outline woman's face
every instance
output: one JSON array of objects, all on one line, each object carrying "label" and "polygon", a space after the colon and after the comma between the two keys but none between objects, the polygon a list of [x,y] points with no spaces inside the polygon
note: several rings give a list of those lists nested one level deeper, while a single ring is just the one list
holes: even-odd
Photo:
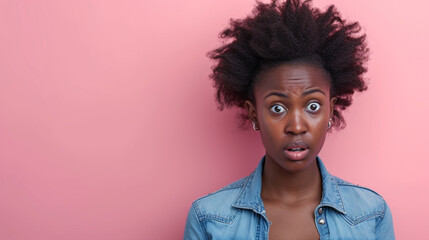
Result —
[{"label": "woman's face", "polygon": [[247,100],[245,104],[250,118],[260,129],[261,138],[266,150],[266,158],[273,161],[287,172],[298,172],[306,169],[310,164],[314,162],[323,145],[328,128],[328,123],[333,111],[334,104],[336,99],[330,97],[330,78],[327,72],[321,67],[314,64],[296,63],[285,63],[262,71],[256,76],[254,89],[255,103]]}]

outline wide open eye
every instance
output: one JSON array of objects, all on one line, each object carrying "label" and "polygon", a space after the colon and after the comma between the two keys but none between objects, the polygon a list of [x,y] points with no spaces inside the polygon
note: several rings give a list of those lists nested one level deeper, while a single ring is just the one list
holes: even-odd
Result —
[{"label": "wide open eye", "polygon": [[277,104],[273,106],[272,106],[270,110],[275,113],[280,114],[278,113],[282,113],[288,110],[282,106],[278,104]]},{"label": "wide open eye", "polygon": [[313,113],[317,112],[320,108],[321,107],[319,103],[315,102],[311,102],[313,103],[309,103],[306,108],[306,110]]}]

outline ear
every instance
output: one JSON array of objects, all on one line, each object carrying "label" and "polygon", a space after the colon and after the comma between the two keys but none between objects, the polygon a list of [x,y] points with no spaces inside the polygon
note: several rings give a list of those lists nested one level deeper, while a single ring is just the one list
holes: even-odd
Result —
[{"label": "ear", "polygon": [[337,100],[337,97],[332,97],[330,100],[330,117],[331,119],[334,115],[334,112],[333,114],[334,110],[335,104]]},{"label": "ear", "polygon": [[256,108],[253,103],[249,100],[246,100],[244,104],[248,114],[249,119],[253,122],[258,126],[257,115]]}]

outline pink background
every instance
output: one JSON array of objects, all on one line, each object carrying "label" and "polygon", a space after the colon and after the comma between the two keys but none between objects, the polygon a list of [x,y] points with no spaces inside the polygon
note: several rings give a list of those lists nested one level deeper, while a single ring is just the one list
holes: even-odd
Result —
[{"label": "pink background", "polygon": [[[214,92],[208,79],[211,63],[204,54],[219,45],[217,34],[225,27],[230,17],[244,17],[255,3],[251,0],[119,1],[85,0],[71,1],[22,1],[0,0],[0,239],[10,240],[99,239],[181,239],[187,212],[193,200],[244,176],[254,169],[264,152],[256,131],[239,131],[234,111],[218,112],[214,101]],[[428,115],[429,76],[427,64],[429,35],[427,16],[428,2],[423,0],[409,2],[363,0],[359,1],[324,0],[315,2],[315,6],[326,7],[328,3],[335,3],[346,18],[360,21],[367,33],[372,53],[369,68],[370,88],[366,93],[358,95],[346,116],[348,127],[343,131],[330,134],[321,155],[330,172],[349,181],[372,188],[384,196],[392,209],[397,239],[422,239],[428,236],[429,168],[427,138],[429,132]]]}]

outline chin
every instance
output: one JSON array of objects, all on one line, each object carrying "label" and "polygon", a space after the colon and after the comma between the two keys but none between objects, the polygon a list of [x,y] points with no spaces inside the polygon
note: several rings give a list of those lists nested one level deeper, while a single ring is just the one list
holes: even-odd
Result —
[{"label": "chin", "polygon": [[285,158],[284,158],[277,164],[279,165],[285,170],[292,173],[304,171],[310,166],[314,163],[316,162],[316,157],[312,156],[308,156],[308,157],[301,160],[293,160]]}]

